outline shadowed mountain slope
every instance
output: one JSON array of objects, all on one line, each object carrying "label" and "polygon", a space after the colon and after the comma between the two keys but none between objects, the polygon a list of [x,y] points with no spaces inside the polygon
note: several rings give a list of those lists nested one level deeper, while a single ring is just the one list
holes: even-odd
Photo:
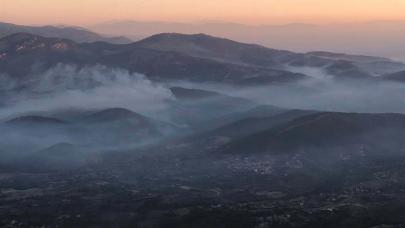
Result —
[{"label": "shadowed mountain slope", "polygon": [[384,75],[382,78],[385,80],[401,82],[405,82],[405,71],[401,71],[399,72],[398,72],[390,74]]},{"label": "shadowed mountain slope", "polygon": [[[0,39],[0,67],[3,73],[16,77],[27,77],[33,74],[42,72],[58,64],[72,64],[80,66],[100,64],[108,66],[126,69],[132,72],[139,72],[154,80],[184,80],[206,82],[218,82],[231,83],[243,85],[245,81],[251,81],[255,79],[260,79],[269,83],[292,81],[306,78],[307,76],[300,74],[278,69],[273,69],[219,61],[213,59],[196,57],[177,52],[169,51],[163,51],[145,48],[135,43],[128,45],[114,45],[100,42],[94,43],[79,44],[69,40],[52,38],[48,38],[27,34],[16,34]],[[21,69],[21,65],[27,66]]]},{"label": "shadowed mountain slope", "polygon": [[[243,85],[257,85],[295,81],[307,78],[304,74],[291,72],[289,67],[314,67],[321,68],[337,78],[371,78],[371,66],[377,61],[380,68],[393,66],[397,63],[387,59],[372,57],[360,57],[338,54],[330,54],[314,53],[304,54],[272,49],[252,44],[245,44],[201,34],[193,35],[171,34],[159,34],[138,42],[126,45],[116,45],[100,42],[80,44],[66,39],[49,38],[23,33],[19,33],[0,39],[0,65],[2,72],[14,76],[21,77],[46,70],[57,64],[72,64],[80,66],[99,64],[126,69],[132,72],[142,73],[155,80],[184,80],[206,82],[219,82]],[[21,65],[27,66],[21,69]]]},{"label": "shadowed mountain slope", "polygon": [[366,114],[344,113],[317,113],[298,118],[276,127],[249,136],[225,146],[223,150],[227,153],[267,153],[276,154],[291,151],[297,152],[308,149],[315,148],[319,150],[331,148],[346,145],[349,149],[350,146],[379,147],[387,150],[391,148],[399,148],[394,146],[403,143],[402,137],[404,137],[405,127],[405,116],[400,114]]}]

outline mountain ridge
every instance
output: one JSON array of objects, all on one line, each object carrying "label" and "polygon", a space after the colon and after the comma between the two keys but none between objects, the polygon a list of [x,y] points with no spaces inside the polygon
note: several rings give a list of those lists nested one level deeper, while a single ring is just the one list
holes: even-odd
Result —
[{"label": "mountain ridge", "polygon": [[[337,78],[373,79],[373,75],[369,71],[370,64],[355,61],[356,56],[347,55],[345,59],[335,59],[319,57],[313,54],[298,53],[282,50],[276,50],[253,44],[246,44],[222,38],[201,34],[189,35],[172,33],[158,34],[144,40],[128,44],[116,45],[102,42],[84,43],[77,43],[68,39],[42,37],[25,33],[18,33],[0,39],[0,66],[7,75],[25,75],[32,74],[31,69],[38,69],[38,64],[44,66],[45,70],[57,64],[74,64],[79,66],[99,64],[141,73],[153,80],[186,80],[204,82],[217,82],[244,85],[254,85],[273,84],[297,81],[308,78],[312,76],[290,71],[291,67],[305,67],[321,69]],[[395,62],[386,60],[377,67],[381,68],[391,66]],[[25,68],[18,67],[25,64]]]},{"label": "mountain ridge", "polygon": [[114,37],[105,37],[82,27],[78,27],[64,26],[65,27],[48,25],[44,26],[33,26],[19,25],[8,23],[0,22],[0,38],[16,33],[24,32],[46,37],[52,38],[64,38],[73,40],[80,43],[87,42],[104,41],[119,44],[132,42],[127,38],[122,36]]}]

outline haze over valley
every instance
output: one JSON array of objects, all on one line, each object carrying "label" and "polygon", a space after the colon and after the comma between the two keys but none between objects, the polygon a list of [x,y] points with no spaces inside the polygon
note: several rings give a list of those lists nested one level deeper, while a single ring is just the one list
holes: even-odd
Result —
[{"label": "haze over valley", "polygon": [[[351,21],[318,25],[299,23],[276,26],[216,22],[204,23],[162,21],[158,22],[141,22],[135,19],[98,23],[89,13],[87,26],[55,26],[54,20],[43,26],[0,22],[0,227],[346,227],[401,227],[405,225],[405,218],[402,212],[405,207],[405,99],[404,23],[399,20],[364,23]],[[9,3],[3,11],[8,15],[14,5]],[[322,12],[308,11],[309,15],[322,17]],[[331,6],[320,4],[326,10],[338,3],[330,2]],[[369,5],[370,13],[377,5],[377,1]],[[387,6],[386,10],[395,15],[395,10]],[[143,3],[146,8],[155,1]],[[177,12],[187,16],[181,7]],[[108,3],[102,0],[98,8]],[[232,17],[235,11],[224,16]],[[85,11],[88,3],[82,3]],[[41,10],[51,13],[46,7]]]}]

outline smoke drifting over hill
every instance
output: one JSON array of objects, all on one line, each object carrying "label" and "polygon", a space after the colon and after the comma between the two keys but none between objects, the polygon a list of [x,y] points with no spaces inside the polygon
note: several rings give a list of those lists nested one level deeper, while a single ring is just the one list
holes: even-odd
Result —
[{"label": "smoke drifting over hill", "polygon": [[263,86],[247,87],[235,87],[227,85],[215,84],[199,84],[183,82],[179,82],[178,84],[186,87],[197,88],[215,91],[238,97],[242,97],[263,104],[275,105],[280,107],[327,111],[348,112],[387,113],[385,112],[398,113],[405,113],[405,100],[401,98],[405,95],[405,83],[390,82],[377,79],[369,80],[359,80],[353,79],[337,80],[331,75],[327,73],[321,68],[308,68],[292,67],[288,70],[308,75],[311,78],[295,82]]},{"label": "smoke drifting over hill", "polygon": [[400,98],[404,95],[405,88],[405,84],[392,83],[388,82],[378,83],[370,82],[365,84],[355,80],[351,80],[343,82],[334,82],[313,80],[315,81],[303,81],[305,82],[281,86],[274,86],[259,88],[252,90],[241,91],[235,94],[244,97],[270,104],[283,107],[329,111],[352,112],[394,112],[405,113],[405,101]]},{"label": "smoke drifting over hill", "polygon": [[405,90],[405,84],[379,80],[356,80],[352,79],[336,80],[333,75],[328,74],[321,68],[299,67],[290,67],[288,71],[309,75],[309,79],[288,83],[263,86],[237,87],[219,83],[193,83],[185,81],[169,82],[152,82],[143,75],[138,73],[131,73],[127,70],[99,65],[80,67],[73,65],[60,64],[39,75],[35,75],[24,81],[11,79],[5,75],[0,76],[3,95],[2,103],[3,107],[0,112],[0,118],[4,119],[20,115],[32,113],[49,113],[70,110],[100,110],[113,107],[123,107],[140,113],[155,116],[159,113],[160,118],[168,119],[163,113],[174,98],[169,86],[180,86],[215,91],[237,97],[242,97],[260,104],[276,105],[282,107],[328,111],[351,112],[405,112],[405,102],[402,98]]},{"label": "smoke drifting over hill", "polygon": [[72,109],[87,110],[94,110],[115,107],[127,108],[138,112],[145,113],[157,112],[159,110],[165,108],[165,102],[173,98],[169,89],[148,80],[144,75],[136,73],[131,73],[122,69],[114,69],[99,65],[79,68],[77,66],[60,64],[40,75],[36,75],[27,80],[18,82],[4,76],[1,78],[3,90],[6,90],[5,97],[7,97],[5,107],[0,112],[2,118],[24,113],[37,112],[52,112]]}]

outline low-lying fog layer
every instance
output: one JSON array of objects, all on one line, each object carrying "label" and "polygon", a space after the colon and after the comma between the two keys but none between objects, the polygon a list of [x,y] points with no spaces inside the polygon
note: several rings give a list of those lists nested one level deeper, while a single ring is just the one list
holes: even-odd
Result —
[{"label": "low-lying fog layer", "polygon": [[251,87],[235,87],[227,85],[213,84],[198,84],[183,82],[178,82],[174,84],[190,88],[197,88],[215,91],[233,96],[246,98],[259,103],[272,105],[294,109],[307,109],[323,111],[352,112],[383,113],[405,113],[405,101],[403,97],[405,94],[405,83],[394,82],[379,80],[371,81],[350,79],[338,80],[334,79],[334,76],[329,75],[319,68],[298,68],[296,67],[289,70],[306,74],[312,77],[311,79],[287,84],[274,85]]},{"label": "low-lying fog layer", "polygon": [[[391,112],[405,113],[405,83],[397,83],[380,80],[367,81],[351,80],[339,80],[317,68],[290,68],[291,71],[307,74],[313,78],[295,83],[250,87],[239,87],[221,84],[178,82],[162,83],[152,82],[142,75],[121,69],[114,69],[99,65],[80,68],[70,65],[58,65],[42,74],[33,76],[26,80],[14,80],[2,75],[1,80],[1,105],[0,112],[1,126],[1,149],[8,148],[15,150],[36,150],[60,143],[71,143],[75,145],[108,148],[116,144],[120,147],[131,146],[166,136],[194,130],[186,124],[193,121],[203,126],[211,118],[218,118],[213,126],[220,126],[221,118],[227,114],[265,104],[291,109],[299,109],[323,111],[384,113]],[[246,99],[222,100],[214,104],[194,101],[183,107],[170,89],[174,86],[203,89]],[[35,117],[19,119],[11,124],[6,121],[19,117],[32,115],[57,118],[55,119],[39,119]],[[210,99],[220,99],[215,97]],[[107,111],[96,113],[108,109]]]},{"label": "low-lying fog layer", "polygon": [[338,81],[318,68],[290,68],[291,71],[304,73],[312,77],[312,79],[288,84],[252,87],[236,87],[228,85],[214,84],[200,84],[185,82],[178,82],[166,84],[160,83],[154,83],[147,79],[143,75],[129,72],[121,69],[113,69],[98,65],[79,69],[75,66],[67,65],[59,65],[41,75],[32,76],[30,80],[19,82],[14,81],[3,75],[1,79],[1,89],[5,91],[1,102],[4,106],[0,110],[0,118],[6,118],[31,112],[46,112],[66,109],[93,110],[115,107],[126,108],[144,114],[153,115],[165,109],[168,102],[174,99],[170,91],[169,86],[183,86],[187,88],[197,88],[215,91],[234,96],[246,98],[258,103],[267,104],[290,108],[350,112],[405,112],[405,83],[401,83],[382,81],[375,81],[371,82],[351,80]]}]

